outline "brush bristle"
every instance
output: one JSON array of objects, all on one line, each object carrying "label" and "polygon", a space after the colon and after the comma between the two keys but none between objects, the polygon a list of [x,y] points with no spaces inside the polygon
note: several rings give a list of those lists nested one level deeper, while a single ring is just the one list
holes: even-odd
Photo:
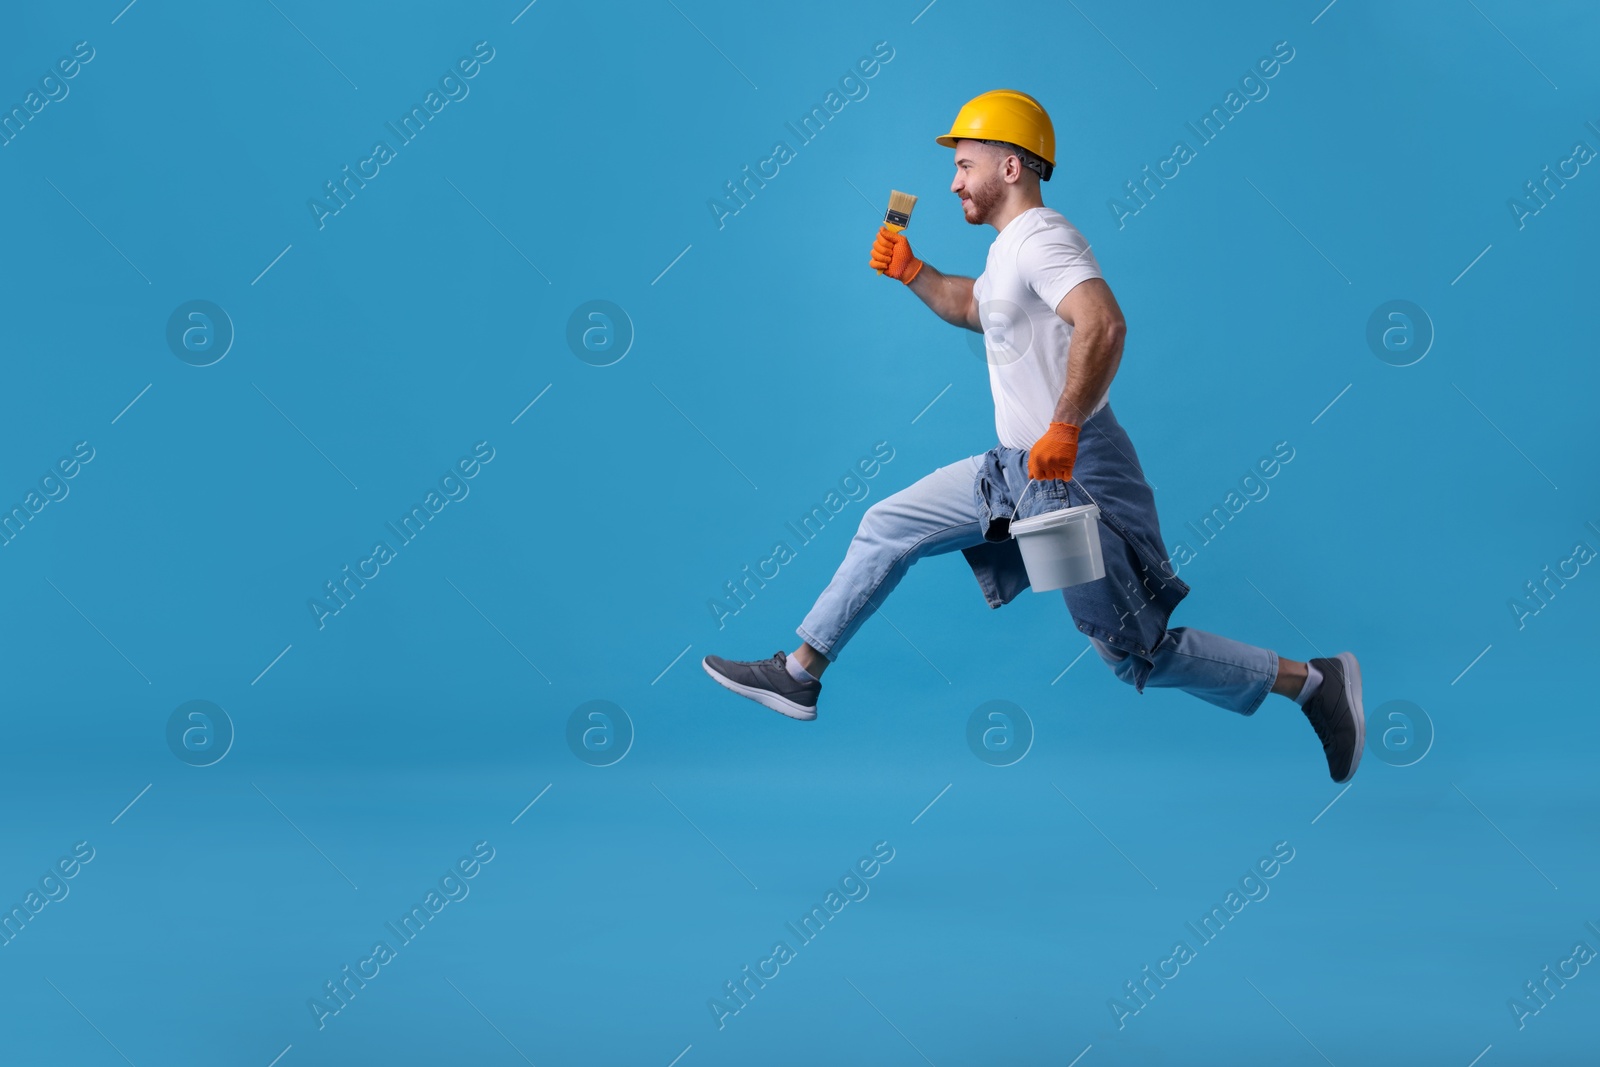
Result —
[{"label": "brush bristle", "polygon": [[909,217],[917,200],[916,196],[898,191],[892,191],[889,202],[889,212]]},{"label": "brush bristle", "polygon": [[885,216],[885,225],[894,228],[903,230],[908,226],[912,210],[917,199],[914,195],[892,190],[888,209]]}]

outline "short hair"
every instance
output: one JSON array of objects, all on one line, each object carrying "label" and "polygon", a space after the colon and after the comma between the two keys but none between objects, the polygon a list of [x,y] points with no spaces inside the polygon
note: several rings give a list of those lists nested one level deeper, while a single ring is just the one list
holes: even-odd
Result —
[{"label": "short hair", "polygon": [[1053,170],[1053,165],[1043,160],[1026,149],[1014,143],[999,140],[985,139],[980,139],[981,143],[998,147],[1018,156],[1023,166],[1036,172],[1042,181],[1049,181]]}]

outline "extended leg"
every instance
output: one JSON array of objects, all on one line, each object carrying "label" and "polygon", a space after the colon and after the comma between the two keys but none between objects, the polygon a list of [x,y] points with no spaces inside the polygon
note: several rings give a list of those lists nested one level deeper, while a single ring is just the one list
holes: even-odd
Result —
[{"label": "extended leg", "polygon": [[973,456],[938,469],[908,487],[868,507],[835,575],[796,631],[804,642],[793,656],[811,675],[818,676],[918,559],[979,544],[983,541],[973,488],[981,457]]},{"label": "extended leg", "polygon": [[722,686],[800,721],[815,719],[821,674],[842,647],[917,559],[983,543],[974,484],[983,457],[977,455],[937,469],[911,486],[868,507],[835,575],[797,631],[803,642],[791,657],[780,650],[766,661],[730,661],[710,654],[703,659],[703,669]]}]

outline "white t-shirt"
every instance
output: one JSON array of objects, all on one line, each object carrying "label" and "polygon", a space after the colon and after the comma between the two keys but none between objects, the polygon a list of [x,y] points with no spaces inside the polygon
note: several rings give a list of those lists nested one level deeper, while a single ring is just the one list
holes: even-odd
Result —
[{"label": "white t-shirt", "polygon": [[[989,250],[985,271],[975,280],[974,292],[984,336],[999,444],[1029,450],[1048,428],[1066,382],[1068,355],[1073,329],[1054,310],[1066,294],[1083,280],[1103,277],[1083,235],[1058,212],[1042,205],[1022,212],[998,233]],[[1108,397],[1102,395],[1093,409],[1097,413]]]}]

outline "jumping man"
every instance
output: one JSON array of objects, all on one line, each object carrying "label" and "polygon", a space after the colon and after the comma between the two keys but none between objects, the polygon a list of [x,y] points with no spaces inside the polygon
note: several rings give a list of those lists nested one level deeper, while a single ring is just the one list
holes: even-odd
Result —
[{"label": "jumping man", "polygon": [[1020,550],[1008,531],[1011,520],[1090,502],[1099,505],[1105,577],[1061,590],[1074,622],[1118,678],[1142,692],[1146,685],[1177,688],[1237,713],[1252,715],[1270,692],[1296,700],[1321,742],[1333,781],[1350,780],[1363,753],[1364,729],[1359,664],[1350,652],[1300,663],[1219,635],[1166,623],[1190,588],[1173,571],[1161,538],[1155,503],[1131,442],[1108,405],[1108,389],[1120,363],[1126,324],[1082,233],[1042,201],[1040,183],[1050,179],[1056,158],[1053,125],[1038,101],[1020,92],[996,89],[968,101],[938,145],[954,149],[954,192],[968,223],[996,229],[984,271],[977,279],[945,274],[915,257],[903,232],[879,229],[869,264],[905,285],[944,321],[984,334],[999,447],[943,467],[867,508],[838,571],[796,631],[802,642],[792,654],[744,662],[706,655],[702,666],[719,684],[794,719],[814,720],[822,676],[844,645],[918,559],[960,549],[991,607],[1003,606],[1029,585]]}]

